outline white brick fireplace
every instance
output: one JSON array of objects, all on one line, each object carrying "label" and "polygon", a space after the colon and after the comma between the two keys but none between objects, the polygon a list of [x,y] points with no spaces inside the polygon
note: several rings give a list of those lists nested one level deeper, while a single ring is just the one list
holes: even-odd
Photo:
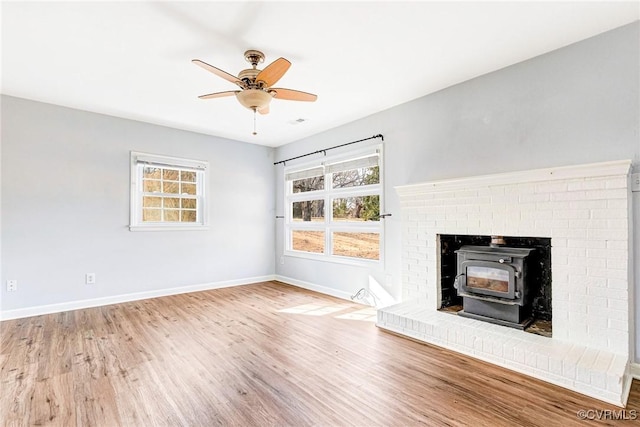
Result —
[{"label": "white brick fireplace", "polygon": [[[378,327],[488,361],[620,406],[625,406],[631,380],[628,374],[631,343],[631,239],[629,174],[632,161],[611,162],[446,180],[397,187],[402,209],[403,303],[378,310]],[[440,311],[438,234],[492,235],[551,238],[553,337],[549,338]]]}]

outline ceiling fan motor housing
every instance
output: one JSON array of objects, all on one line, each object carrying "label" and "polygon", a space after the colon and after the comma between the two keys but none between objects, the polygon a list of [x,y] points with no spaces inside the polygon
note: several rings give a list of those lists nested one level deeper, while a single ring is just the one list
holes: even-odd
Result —
[{"label": "ceiling fan motor housing", "polygon": [[260,73],[261,70],[257,69],[246,69],[241,71],[238,75],[238,79],[239,79],[249,86],[255,84],[255,80],[256,76]]}]

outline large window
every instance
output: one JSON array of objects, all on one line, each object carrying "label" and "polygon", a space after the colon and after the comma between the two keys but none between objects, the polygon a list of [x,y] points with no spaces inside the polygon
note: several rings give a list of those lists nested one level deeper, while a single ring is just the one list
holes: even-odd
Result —
[{"label": "large window", "polygon": [[208,162],[169,157],[144,153],[131,152],[131,175],[132,179],[131,200],[131,215],[130,230],[201,229],[207,225],[205,192],[204,188]]},{"label": "large window", "polygon": [[352,156],[329,159],[302,167],[292,167],[285,169],[285,183],[286,187],[285,212],[286,253],[290,255],[305,256],[312,258],[373,262],[380,261],[382,225],[380,219],[382,196],[380,148],[352,154]]}]

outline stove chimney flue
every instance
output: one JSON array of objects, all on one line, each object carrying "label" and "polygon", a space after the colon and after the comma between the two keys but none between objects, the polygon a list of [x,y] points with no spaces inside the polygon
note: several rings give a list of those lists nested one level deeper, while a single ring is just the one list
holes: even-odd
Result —
[{"label": "stove chimney flue", "polygon": [[497,247],[504,246],[506,243],[503,236],[493,235],[492,234],[491,239],[490,247]]}]

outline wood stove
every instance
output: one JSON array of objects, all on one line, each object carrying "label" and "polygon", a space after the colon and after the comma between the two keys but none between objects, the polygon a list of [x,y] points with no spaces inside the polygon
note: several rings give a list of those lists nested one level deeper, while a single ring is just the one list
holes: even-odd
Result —
[{"label": "wood stove", "polygon": [[458,313],[460,315],[520,329],[524,329],[532,322],[531,309],[531,294],[527,285],[528,257],[536,249],[530,248],[503,247],[498,243],[493,243],[489,246],[462,246],[457,252],[457,273],[454,285],[459,296],[463,297],[463,310]]}]

